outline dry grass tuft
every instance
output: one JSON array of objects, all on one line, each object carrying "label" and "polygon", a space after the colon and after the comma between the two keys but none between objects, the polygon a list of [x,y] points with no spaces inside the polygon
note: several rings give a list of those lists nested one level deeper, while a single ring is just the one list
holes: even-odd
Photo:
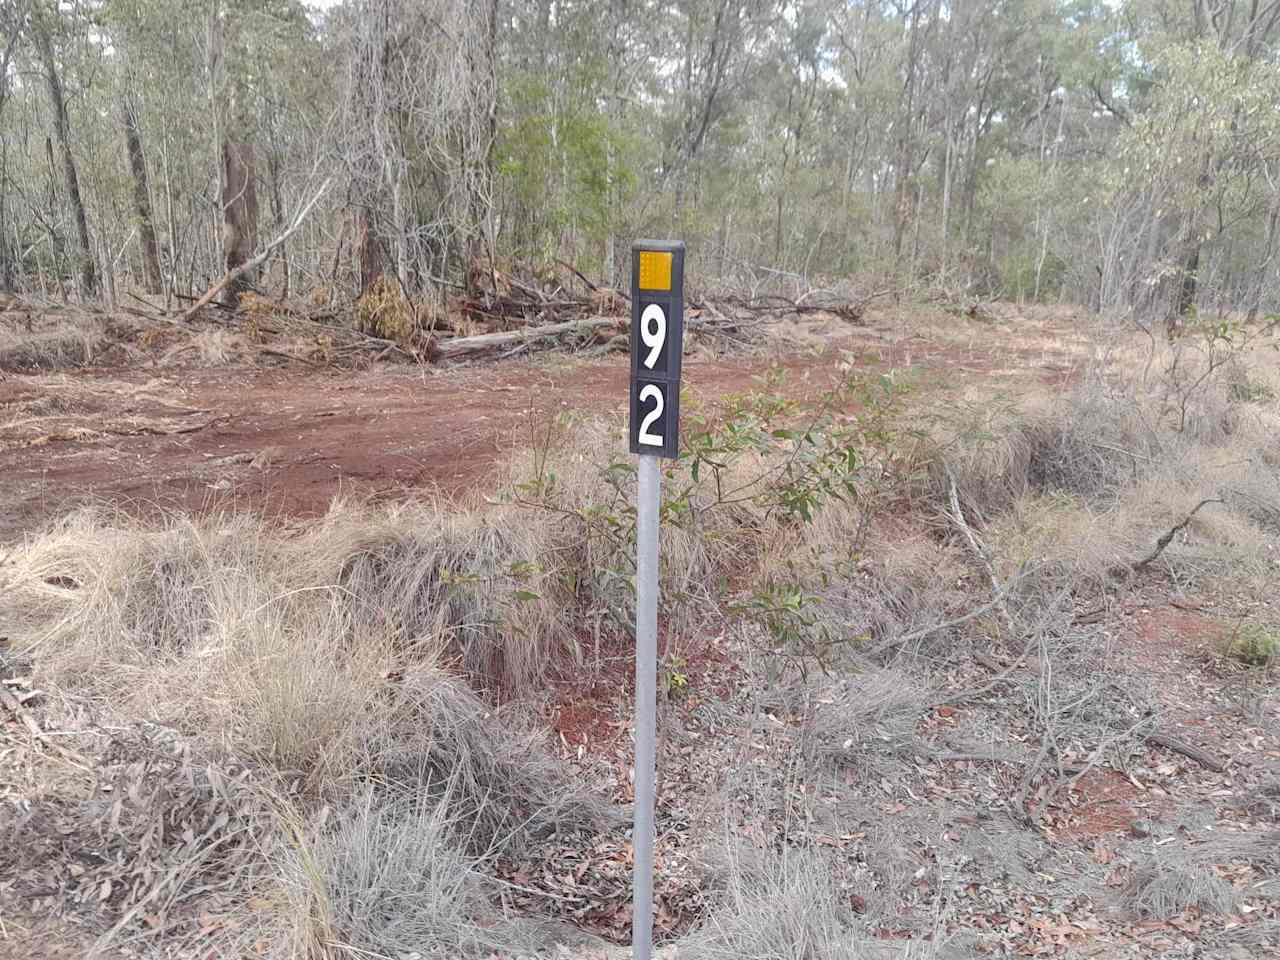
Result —
[{"label": "dry grass tuft", "polygon": [[7,321],[0,323],[0,369],[23,372],[56,370],[91,363],[108,338],[105,325],[100,319],[87,317],[76,321],[62,320],[48,329],[28,330]]},{"label": "dry grass tuft", "polygon": [[[826,632],[853,640],[853,649],[868,642],[879,644],[944,623],[971,602],[965,590],[959,586],[967,572],[965,558],[955,546],[943,543],[923,529],[882,518],[865,518],[855,508],[839,502],[820,512],[811,525],[801,530],[801,542],[786,559],[792,576],[802,577],[821,600],[815,619]],[[955,639],[950,631],[924,635],[929,644],[948,643]]]},{"label": "dry grass tuft", "polygon": [[682,942],[680,956],[692,960],[806,960],[813,957],[836,958],[863,956],[853,945],[853,913],[832,882],[830,867],[814,855],[792,849],[779,856],[763,857],[753,851],[730,850],[725,872],[725,887],[721,903],[702,926]]},{"label": "dry grass tuft", "polygon": [[505,919],[494,908],[500,890],[484,872],[482,858],[466,852],[469,823],[453,809],[454,783],[446,781],[428,795],[367,790],[356,796],[320,834],[299,843],[285,864],[286,884],[297,920],[296,945],[304,956],[319,958],[350,956],[488,956],[530,952],[539,945],[528,926]]},{"label": "dry grass tuft", "polygon": [[513,691],[527,689],[553,667],[581,655],[575,645],[571,599],[563,596],[559,564],[546,524],[500,512],[489,514],[448,513],[429,507],[393,507],[381,512],[340,506],[296,544],[296,568],[305,583],[336,584],[335,599],[344,611],[353,642],[375,638],[419,661],[449,663],[483,686]]},{"label": "dry grass tuft", "polygon": [[945,508],[953,480],[963,508],[973,522],[983,524],[1009,511],[1017,501],[1031,494],[1075,496],[1099,505],[1111,502],[1122,488],[1144,476],[1161,451],[1159,439],[1151,432],[1140,411],[1124,401],[1100,394],[1094,387],[1084,386],[1051,408],[1012,414],[1001,422],[981,428],[962,425],[930,466],[929,499]]},{"label": "dry grass tuft", "polygon": [[503,721],[461,685],[436,670],[419,668],[392,685],[381,699],[376,725],[371,731],[362,768],[379,783],[425,795],[436,795],[448,783],[448,808],[470,824],[468,844],[481,848],[517,847],[527,839],[597,830],[614,821],[615,814],[559,761],[549,754],[539,736]]},{"label": "dry grass tuft", "polygon": [[763,853],[729,844],[722,874],[724,886],[719,903],[700,927],[678,943],[676,954],[683,960],[905,960],[959,956],[936,938],[932,941],[897,942],[881,939],[873,935],[874,917],[857,917],[851,908],[850,897],[835,880],[836,866],[815,853],[797,848],[784,848],[781,853]]},{"label": "dry grass tuft", "polygon": [[928,692],[911,678],[898,671],[874,668],[859,674],[828,680],[811,693],[812,707],[802,735],[805,746],[812,756],[823,761],[862,769],[864,773],[881,772],[886,760],[907,758],[914,752],[915,726],[925,708]]},{"label": "dry grass tuft", "polygon": [[[494,527],[459,519],[457,528],[418,528],[401,512],[390,512],[373,528],[379,543],[408,544],[387,574],[367,560],[367,541],[345,539],[361,526],[343,512],[298,539],[246,517],[171,518],[157,527],[86,511],[70,516],[16,550],[0,593],[0,613],[19,653],[32,659],[39,674],[59,687],[102,698],[124,714],[154,717],[283,770],[303,771],[313,785],[339,789],[371,764],[380,769],[397,757],[462,776],[474,797],[491,795],[506,824],[562,822],[560,797],[567,777],[547,766],[532,737],[518,737],[488,716],[473,694],[439,674],[439,668],[479,663],[479,654],[452,659],[463,638],[481,652],[503,651],[504,677],[528,685],[545,670],[566,623],[540,614],[538,600],[520,601],[512,583],[493,585],[513,562]],[[472,577],[479,568],[499,571],[486,582]]]},{"label": "dry grass tuft", "polygon": [[1124,893],[1126,907],[1142,918],[1169,919],[1193,908],[1203,913],[1226,914],[1234,910],[1239,900],[1239,894],[1230,884],[1219,877],[1209,867],[1194,864],[1179,851],[1154,855],[1148,863],[1136,869]]},{"label": "dry grass tuft", "polygon": [[188,344],[181,344],[174,348],[165,356],[166,360],[191,346],[198,352],[202,365],[216,366],[238,361],[246,356],[250,352],[248,343],[244,335],[236,332],[219,328],[201,329],[192,334]]}]

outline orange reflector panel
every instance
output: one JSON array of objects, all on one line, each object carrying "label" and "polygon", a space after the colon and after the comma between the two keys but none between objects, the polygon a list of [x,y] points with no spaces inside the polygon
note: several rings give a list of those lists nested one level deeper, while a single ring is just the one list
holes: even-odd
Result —
[{"label": "orange reflector panel", "polygon": [[671,252],[659,251],[639,251],[639,279],[638,286],[643,290],[671,291],[673,256]]}]

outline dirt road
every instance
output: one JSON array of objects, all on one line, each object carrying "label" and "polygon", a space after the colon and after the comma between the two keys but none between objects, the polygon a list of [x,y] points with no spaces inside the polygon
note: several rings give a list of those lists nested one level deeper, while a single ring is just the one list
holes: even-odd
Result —
[{"label": "dirt road", "polygon": [[[336,494],[393,498],[429,488],[449,495],[476,485],[508,447],[527,443],[533,423],[558,408],[619,415],[626,409],[626,358],[618,355],[587,362],[551,357],[453,369],[382,367],[369,371],[205,367],[185,370],[90,369],[38,376],[11,376],[0,384],[0,541],[88,501],[118,504],[129,510],[236,507],[301,517],[321,514]],[[684,381],[696,396],[706,399],[759,387],[757,378],[775,364],[789,369],[787,393],[813,393],[830,383],[852,355],[859,366],[946,368],[961,376],[998,373],[997,351],[958,347],[953,337],[901,333],[883,324],[877,329],[843,327],[828,338],[825,351],[795,345],[749,358],[686,360]],[[1017,366],[1021,375],[1061,368],[1043,349],[1022,346]]]}]

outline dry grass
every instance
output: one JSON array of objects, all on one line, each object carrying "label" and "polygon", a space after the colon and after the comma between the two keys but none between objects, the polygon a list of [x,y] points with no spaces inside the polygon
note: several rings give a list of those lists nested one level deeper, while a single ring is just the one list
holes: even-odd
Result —
[{"label": "dry grass", "polygon": [[823,601],[816,615],[822,629],[850,640],[853,653],[867,645],[890,645],[895,638],[913,635],[920,639],[911,649],[954,643],[954,630],[930,632],[930,628],[945,624],[970,603],[970,596],[961,585],[967,572],[966,559],[956,546],[942,542],[922,525],[910,525],[892,517],[868,517],[852,504],[833,503],[818,513],[811,525],[801,529],[783,563],[775,563],[771,570],[785,569],[808,584]]},{"label": "dry grass", "polygon": [[[393,608],[384,621],[370,622],[387,586],[371,576],[357,585],[372,597],[354,596],[350,585],[314,577],[326,565],[319,544],[330,541],[332,555],[363,556],[360,542],[331,543],[348,525],[338,516],[300,538],[291,538],[248,517],[173,518],[158,527],[129,522],[88,511],[72,515],[21,547],[5,569],[0,611],[16,646],[51,683],[112,705],[121,714],[152,718],[285,771],[302,771],[314,786],[337,789],[371,765],[384,770],[391,757],[425,757],[444,770],[474,769],[473,793],[522,798],[528,817],[550,804],[565,778],[552,782],[535,744],[491,722],[475,697],[438,673],[458,629],[486,599],[485,591],[466,589],[461,598],[437,597],[443,620],[426,619],[405,633]],[[512,645],[548,642],[531,628],[529,636],[510,635]],[[414,605],[408,612],[431,618],[436,612]],[[418,640],[417,646],[400,642],[405,634]],[[429,571],[442,555],[430,554]]]},{"label": "dry grass", "polygon": [[375,638],[417,661],[449,663],[479,684],[510,691],[527,690],[558,665],[581,661],[582,654],[574,626],[574,602],[564,587],[564,564],[545,518],[516,517],[513,510],[480,514],[448,512],[429,506],[399,506],[380,511],[338,505],[317,527],[292,546],[294,576],[301,585],[333,584],[335,604],[342,609],[347,631],[356,643]]},{"label": "dry grass", "polygon": [[879,777],[895,763],[899,764],[913,755],[916,743],[915,728],[928,700],[928,691],[917,682],[899,671],[871,668],[862,673],[830,680],[820,684],[809,694],[810,708],[802,736],[804,746],[811,756],[821,761],[858,769],[864,777]]},{"label": "dry grass", "polygon": [[725,888],[721,903],[702,926],[683,943],[680,956],[698,960],[800,960],[862,956],[853,945],[855,916],[832,882],[831,868],[814,855],[795,850],[773,857],[730,847],[725,866]]},{"label": "dry grass", "polygon": [[1239,902],[1239,894],[1230,884],[1215,874],[1209,867],[1193,864],[1176,853],[1153,856],[1149,862],[1136,869],[1124,894],[1126,906],[1139,917],[1161,919],[1175,917],[1192,908],[1204,913],[1223,914],[1231,912]]},{"label": "dry grass", "polygon": [[[446,672],[449,633],[474,605],[487,602],[482,592],[433,599],[446,613],[442,622],[423,612],[418,645],[405,645],[389,623],[371,621],[373,607],[352,590],[388,598],[372,569],[345,584],[316,577],[334,557],[365,557],[368,543],[339,540],[350,518],[341,512],[299,537],[247,517],[177,518],[149,525],[88,511],[72,515],[13,551],[0,588],[0,620],[40,680],[110,729],[147,716],[177,758],[161,768],[140,748],[127,778],[79,801],[72,817],[142,832],[132,845],[127,876],[90,871],[98,883],[128,881],[130,894],[103,902],[109,935],[140,923],[151,907],[133,909],[154,887],[158,868],[166,886],[151,896],[169,901],[195,888],[268,889],[252,917],[236,919],[235,929],[297,929],[296,942],[315,956],[433,945],[453,957],[532,943],[536,928],[494,925],[493,905],[501,891],[481,879],[481,866],[498,853],[512,857],[533,841],[600,829],[614,820],[611,808],[547,752],[544,738],[515,715],[486,705],[456,675]],[[470,531],[442,543],[472,545],[453,553],[431,547],[404,565],[476,561],[475,543],[502,546]],[[193,762],[216,756],[238,757],[235,775],[187,774]],[[69,820],[60,804],[37,806],[56,838]],[[157,817],[180,828],[158,851],[149,832]],[[398,525],[410,543],[415,534],[407,514],[386,514],[382,532]],[[112,812],[114,796],[129,797],[129,819]],[[205,792],[178,788],[189,779]],[[237,825],[250,816],[254,835]],[[184,824],[196,839],[181,841]]]},{"label": "dry grass", "polygon": [[404,789],[390,793],[368,789],[353,798],[319,834],[299,840],[285,864],[285,881],[297,923],[294,933],[295,946],[302,956],[321,958],[356,956],[503,956],[530,952],[538,946],[535,926],[506,919],[494,908],[500,892],[483,870],[483,857],[468,853],[469,817],[454,810],[454,783],[445,780],[438,789],[423,796]]},{"label": "dry grass", "polygon": [[87,317],[74,320],[60,320],[52,325],[43,322],[40,329],[29,330],[10,320],[0,320],[0,369],[24,372],[56,370],[90,363],[107,339],[105,324],[97,318]]},{"label": "dry grass", "polygon": [[539,736],[480,703],[470,691],[438,670],[420,667],[386,689],[365,746],[366,756],[360,767],[378,783],[422,795],[436,795],[448,783],[447,806],[469,824],[468,844],[478,850],[519,848],[523,841],[596,830],[614,821],[615,813],[546,750]]},{"label": "dry grass", "polygon": [[[1280,382],[1280,363],[1258,348],[1225,365],[1195,390],[1196,354],[1184,348],[1174,377],[1160,373],[1174,368],[1175,348],[1159,347],[1149,366],[1125,350],[1111,353],[1066,396],[1039,400],[1024,411],[1004,411],[993,423],[953,422],[932,467],[924,493],[942,512],[947,510],[950,484],[954,481],[968,522],[980,530],[1005,579],[1030,563],[1041,563],[1059,584],[1072,576],[1095,584],[1151,554],[1158,539],[1190,514],[1202,499],[1221,499],[1204,507],[1160,556],[1156,565],[1184,584],[1199,580],[1242,581],[1260,589],[1276,571],[1274,536],[1280,522],[1280,471],[1275,449],[1280,430],[1280,410],[1269,385]],[[1148,368],[1147,379],[1133,373]]]},{"label": "dry grass", "polygon": [[684,960],[899,960],[960,957],[936,937],[931,941],[891,941],[874,936],[875,917],[856,915],[850,907],[850,894],[836,881],[837,866],[814,852],[793,848],[767,853],[729,843],[721,872],[724,886],[719,902],[701,926],[679,943],[675,955]]}]

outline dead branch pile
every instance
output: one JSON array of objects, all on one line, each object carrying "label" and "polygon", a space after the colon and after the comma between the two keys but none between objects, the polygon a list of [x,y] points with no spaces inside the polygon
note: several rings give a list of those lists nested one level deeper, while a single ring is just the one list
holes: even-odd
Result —
[{"label": "dead branch pile", "polygon": [[[546,270],[513,265],[472,269],[467,287],[441,304],[412,300],[393,277],[382,277],[353,303],[338,303],[330,293],[307,300],[274,298],[256,291],[245,294],[233,309],[206,295],[199,298],[177,297],[181,304],[167,306],[130,294],[113,308],[10,298],[0,302],[0,318],[14,328],[30,328],[32,317],[58,318],[68,327],[86,328],[122,320],[124,326],[185,331],[218,328],[245,337],[247,353],[315,364],[345,363],[394,359],[417,362],[502,358],[538,349],[555,348],[596,354],[627,349],[630,306],[628,294],[593,283],[573,265],[558,261]],[[866,306],[884,291],[861,297],[815,287],[793,297],[775,293],[727,291],[720,287],[688,294],[685,324],[690,339],[701,339],[720,349],[746,348],[762,340],[768,324],[786,319],[824,314],[847,323],[861,323]],[[165,354],[165,360],[197,348],[194,344],[178,345]],[[144,335],[146,347],[162,337]]]}]

